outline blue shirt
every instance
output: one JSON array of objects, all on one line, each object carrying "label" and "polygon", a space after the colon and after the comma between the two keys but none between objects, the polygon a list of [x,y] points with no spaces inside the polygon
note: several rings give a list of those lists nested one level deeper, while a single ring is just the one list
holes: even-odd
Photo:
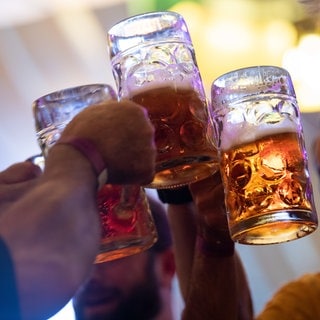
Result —
[{"label": "blue shirt", "polygon": [[5,243],[0,236],[0,320],[17,320],[21,319],[20,308],[15,276],[14,267],[13,262],[11,258],[10,252]]}]

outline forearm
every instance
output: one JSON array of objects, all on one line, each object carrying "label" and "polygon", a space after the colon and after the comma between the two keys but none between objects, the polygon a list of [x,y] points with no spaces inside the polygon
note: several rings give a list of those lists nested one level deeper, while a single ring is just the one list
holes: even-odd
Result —
[{"label": "forearm", "polygon": [[252,319],[253,314],[250,293],[245,273],[238,255],[233,250],[233,243],[228,242],[226,247],[220,248],[216,247],[217,252],[209,252],[211,246],[208,243],[204,248],[204,239],[201,237],[197,237],[197,231],[195,221],[195,208],[193,203],[179,205],[168,204],[168,214],[170,226],[172,231],[176,262],[177,272],[181,291],[186,306],[183,315],[183,319],[187,320],[220,319],[230,319],[245,320]]},{"label": "forearm", "polygon": [[246,320],[253,319],[253,313],[250,292],[244,271],[237,253],[232,253],[228,250],[225,256],[221,250],[209,252],[206,248],[205,253],[202,249],[202,238],[198,239],[197,248],[195,254],[191,278],[189,280],[189,288],[182,319],[185,320],[194,320],[211,319]]},{"label": "forearm", "polygon": [[188,288],[192,272],[194,256],[194,251],[196,236],[195,216],[194,214],[195,210],[193,202],[179,205],[168,204],[168,216],[170,227],[172,232],[173,244],[176,268],[177,275],[182,296],[186,301],[188,290]]},{"label": "forearm", "polygon": [[[45,318],[56,312],[69,300],[88,273],[97,251],[99,239],[99,225],[95,199],[96,185],[96,177],[88,161],[69,146],[58,146],[63,149],[64,155],[60,152],[54,152],[49,160],[44,175],[39,179],[39,183],[14,205],[10,207],[0,224],[0,233],[10,250],[14,264],[22,313],[25,319]],[[19,218],[19,224],[15,223]]]},{"label": "forearm", "polygon": [[245,320],[252,319],[253,315],[250,292],[245,272],[242,266],[241,261],[234,249],[234,243],[230,237],[229,233],[224,204],[224,193],[219,175],[216,175],[205,180],[190,185],[190,190],[197,209],[196,215],[197,219],[197,241],[192,272],[184,316],[183,320],[212,319]]},{"label": "forearm", "polygon": [[237,293],[235,260],[233,256],[229,257],[218,258],[206,256],[196,253],[188,295],[183,313],[182,320],[224,319],[233,320],[237,319]]},{"label": "forearm", "polygon": [[[19,298],[24,319],[44,319],[56,312],[68,301],[88,274],[98,250],[101,232],[96,201],[98,184],[96,178],[105,172],[105,166],[108,170],[108,183],[121,184],[147,184],[153,180],[156,151],[154,144],[154,130],[144,109],[140,106],[129,101],[111,102],[88,107],[74,117],[63,130],[60,138],[50,149],[46,160],[44,173],[36,183],[30,184],[30,189],[23,187],[18,195],[18,184],[14,186],[17,200],[9,205],[7,199],[4,206],[0,206],[0,235],[9,250],[15,269]],[[119,127],[123,128],[120,134],[112,135]],[[6,190],[11,193],[8,186],[0,181]],[[105,183],[106,179],[100,182]]]}]

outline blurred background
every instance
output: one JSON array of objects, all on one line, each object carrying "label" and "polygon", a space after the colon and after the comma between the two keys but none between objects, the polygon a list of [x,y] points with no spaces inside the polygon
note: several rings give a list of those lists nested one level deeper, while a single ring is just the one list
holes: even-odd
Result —
[{"label": "blurred background", "polygon": [[[318,26],[320,19],[314,12],[310,12],[297,1],[291,0],[206,0],[184,1],[162,0],[0,0],[0,151],[0,171],[14,162],[20,161],[40,151],[36,141],[31,106],[33,100],[52,91],[78,85],[102,82],[114,85],[106,44],[106,33],[109,28],[120,20],[134,14],[157,10],[171,10],[181,13],[187,21],[196,52],[198,63],[208,95],[212,81],[221,74],[242,67],[257,65],[273,65],[285,67],[291,74],[295,85],[298,100],[302,113],[303,122],[317,209],[320,213],[319,194],[319,176],[313,153],[313,141],[320,132],[320,85],[319,81],[320,65],[320,34]],[[312,235],[290,243],[268,246],[251,246],[237,245],[247,271],[254,302],[255,311],[259,312],[266,302],[281,285],[305,273],[320,271],[320,251],[319,230]],[[69,304],[51,319],[73,320],[73,314]],[[176,307],[178,315],[182,307],[177,287]]]}]

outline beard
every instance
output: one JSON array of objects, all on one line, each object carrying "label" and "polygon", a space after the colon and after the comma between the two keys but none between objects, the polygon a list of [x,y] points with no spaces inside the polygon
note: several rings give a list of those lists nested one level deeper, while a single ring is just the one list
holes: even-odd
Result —
[{"label": "beard", "polygon": [[121,320],[136,319],[151,320],[158,315],[162,307],[159,284],[154,271],[154,258],[153,253],[148,254],[148,259],[146,267],[146,276],[142,282],[133,287],[129,295],[121,301],[115,309],[111,311],[93,315],[87,318],[82,311],[86,306],[79,306],[74,309],[76,318],[76,320]]}]

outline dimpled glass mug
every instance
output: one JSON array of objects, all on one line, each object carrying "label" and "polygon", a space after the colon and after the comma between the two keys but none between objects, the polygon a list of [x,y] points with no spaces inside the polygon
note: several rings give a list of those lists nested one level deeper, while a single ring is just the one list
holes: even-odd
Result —
[{"label": "dimpled glass mug", "polygon": [[[126,186],[105,184],[99,190],[97,196],[97,200],[101,223],[101,239],[100,250],[95,262],[98,263],[112,260],[137,253],[145,250],[151,247],[157,239],[157,234],[144,189],[139,186]],[[117,98],[116,94],[111,86],[104,84],[91,84],[66,89],[54,92],[46,95],[38,99],[33,102],[33,111],[38,141],[44,157],[46,156],[49,149],[59,138],[62,131],[69,121],[79,112],[90,105]]]},{"label": "dimpled glass mug", "polygon": [[313,232],[317,227],[317,216],[313,200],[312,187],[308,171],[307,156],[303,138],[303,131],[300,119],[300,114],[292,82],[289,73],[281,68],[270,66],[258,66],[236,70],[223,75],[213,82],[211,91],[214,122],[216,126],[216,130],[221,166],[221,171],[225,192],[225,196],[230,232],[234,241],[249,244],[268,244],[284,242],[303,237]]},{"label": "dimpled glass mug", "polygon": [[189,33],[185,21],[179,14],[172,12],[152,12],[128,18],[113,26],[108,32],[108,44],[112,67],[120,98],[127,98],[145,107],[155,128],[155,141],[157,149],[156,172],[154,180],[148,187],[157,189],[178,187],[205,178],[218,170],[217,152],[212,140],[210,132],[212,128],[208,115],[209,110]]}]

